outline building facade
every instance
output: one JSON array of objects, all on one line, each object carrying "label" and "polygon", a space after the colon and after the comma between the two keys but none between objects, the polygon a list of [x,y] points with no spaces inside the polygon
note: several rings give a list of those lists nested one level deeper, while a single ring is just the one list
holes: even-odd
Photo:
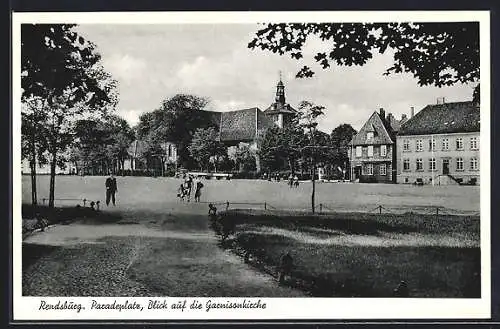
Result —
[{"label": "building facade", "polygon": [[406,120],[405,116],[401,120],[397,120],[390,112],[386,117],[383,108],[378,112],[374,112],[360,130],[353,138],[350,144],[349,160],[351,173],[350,176],[352,181],[359,182],[388,183],[396,183],[396,140],[395,136],[402,122]]},{"label": "building facade", "polygon": [[397,182],[407,184],[430,184],[434,185],[465,184],[477,185],[480,181],[479,167],[480,163],[480,113],[478,104],[471,102],[455,102],[442,104],[428,105],[402,126],[397,137]]}]

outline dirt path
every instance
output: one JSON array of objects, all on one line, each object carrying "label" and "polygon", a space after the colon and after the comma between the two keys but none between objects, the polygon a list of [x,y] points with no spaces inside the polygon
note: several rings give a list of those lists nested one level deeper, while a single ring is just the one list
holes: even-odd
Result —
[{"label": "dirt path", "polygon": [[216,238],[207,226],[206,208],[204,204],[192,205],[169,203],[143,209],[121,206],[107,210],[122,214],[122,219],[113,223],[101,223],[89,219],[76,222],[69,225],[58,225],[28,237],[23,243],[23,294],[34,296],[265,296],[269,297],[302,296],[302,292],[278,285],[274,279],[255,270],[244,264],[240,258],[218,247]]}]

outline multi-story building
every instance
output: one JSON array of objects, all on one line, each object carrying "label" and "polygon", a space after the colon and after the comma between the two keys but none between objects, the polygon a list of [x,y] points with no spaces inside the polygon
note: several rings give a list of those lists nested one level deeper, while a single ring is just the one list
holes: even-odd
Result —
[{"label": "multi-story building", "polygon": [[360,130],[353,138],[351,142],[351,148],[349,155],[351,175],[350,176],[352,181],[363,182],[371,182],[392,183],[396,183],[396,159],[395,144],[396,140],[395,136],[401,124],[407,119],[404,115],[401,120],[397,120],[390,112],[386,117],[383,108],[378,112],[374,112]]},{"label": "multi-story building", "polygon": [[465,183],[466,184],[479,184],[480,138],[480,114],[479,105],[472,102],[456,102],[431,105],[425,107],[412,118],[402,125],[397,137],[397,183],[418,183],[440,185]]}]

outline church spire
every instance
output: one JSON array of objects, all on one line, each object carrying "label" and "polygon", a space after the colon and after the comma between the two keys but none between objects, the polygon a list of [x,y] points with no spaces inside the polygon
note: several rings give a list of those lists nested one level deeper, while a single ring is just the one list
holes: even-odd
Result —
[{"label": "church spire", "polygon": [[276,95],[275,102],[281,104],[285,105],[285,98],[284,85],[282,81],[281,72],[280,70],[279,72],[279,81],[277,85]]}]

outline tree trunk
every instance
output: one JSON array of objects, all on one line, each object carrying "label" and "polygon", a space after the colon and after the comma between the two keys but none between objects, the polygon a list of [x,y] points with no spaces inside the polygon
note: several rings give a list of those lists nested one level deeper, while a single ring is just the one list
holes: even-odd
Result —
[{"label": "tree trunk", "polygon": [[52,152],[52,157],[50,165],[50,181],[49,202],[49,208],[53,208],[54,206],[55,185],[56,165],[57,155],[57,151],[56,147],[53,147]]},{"label": "tree trunk", "polygon": [[32,189],[32,205],[36,206],[37,204],[37,196],[36,175],[36,146],[35,142],[36,140],[35,133],[35,129],[33,125],[32,143],[31,147],[32,147],[31,153],[30,166],[31,181]]},{"label": "tree trunk", "polygon": [[291,158],[289,158],[288,163],[289,161],[289,166],[291,173],[292,177],[293,176],[295,171],[294,168],[295,170],[294,165],[294,160]]},{"label": "tree trunk", "polygon": [[312,187],[311,202],[312,212],[314,215],[315,211],[315,174],[316,166],[314,161],[313,159],[312,177]]}]

